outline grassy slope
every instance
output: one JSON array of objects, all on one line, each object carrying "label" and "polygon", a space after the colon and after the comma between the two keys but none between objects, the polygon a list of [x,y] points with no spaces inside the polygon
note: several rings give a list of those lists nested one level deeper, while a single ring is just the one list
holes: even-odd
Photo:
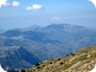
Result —
[{"label": "grassy slope", "polygon": [[81,72],[79,71],[83,72],[87,72],[91,70],[93,67],[94,69],[94,67],[96,64],[96,47],[95,46],[91,47],[83,48],[75,53],[72,54],[64,58],[53,59],[51,60],[47,60],[41,63],[39,63],[35,66],[32,68],[31,68],[29,72]]}]

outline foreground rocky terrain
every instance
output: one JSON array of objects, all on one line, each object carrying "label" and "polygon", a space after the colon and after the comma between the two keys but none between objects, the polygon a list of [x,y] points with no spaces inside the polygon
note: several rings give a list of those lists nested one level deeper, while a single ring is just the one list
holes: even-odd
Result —
[{"label": "foreground rocky terrain", "polygon": [[27,72],[88,72],[94,68],[96,64],[96,47],[94,46],[91,47],[83,48],[80,50],[74,53],[69,54],[71,55],[67,55],[67,57],[63,58],[59,58],[43,61],[45,62],[38,63],[32,68]]}]

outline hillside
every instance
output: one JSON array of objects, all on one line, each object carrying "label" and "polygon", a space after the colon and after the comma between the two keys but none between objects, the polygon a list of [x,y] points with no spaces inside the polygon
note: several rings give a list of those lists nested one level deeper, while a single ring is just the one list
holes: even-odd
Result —
[{"label": "hillside", "polygon": [[31,68],[29,72],[87,72],[91,70],[95,67],[96,63],[96,47],[93,46],[93,47],[82,48],[82,49],[74,53],[73,53],[70,55],[64,58],[60,58],[48,60],[45,61],[40,63],[37,63],[36,66],[35,65],[32,69]]},{"label": "hillside", "polygon": [[[8,63],[11,64],[13,63],[9,60],[11,60],[16,62],[18,63],[18,59],[17,61],[15,61],[16,57],[14,59],[10,57],[10,51],[10,49],[12,53],[11,55],[14,54],[16,55],[14,56],[18,56],[18,53],[15,53],[15,48],[10,48],[13,47],[20,47],[25,48],[26,52],[27,50],[26,56],[29,55],[29,53],[36,57],[37,59],[38,57],[40,62],[41,61],[42,61],[55,58],[63,57],[67,55],[68,54],[75,52],[77,50],[78,50],[83,47],[90,46],[96,46],[96,32],[93,30],[91,30],[87,28],[82,26],[74,25],[64,23],[62,24],[51,24],[45,27],[35,26],[37,25],[24,28],[9,30],[4,32],[0,34],[0,50],[1,54],[3,52],[8,52],[4,54],[9,54],[4,56],[6,56],[5,58],[7,61],[7,57],[8,55],[9,62],[7,62],[6,65],[3,65],[4,69],[5,69],[8,64]],[[18,68],[16,63],[15,62],[14,67],[10,67],[13,65],[10,65],[9,69],[11,68],[12,69],[16,68],[20,69],[24,69],[25,67],[28,68],[35,64],[33,62],[29,62],[27,58],[26,60],[27,57],[25,59],[25,60],[20,59],[22,62],[20,62],[19,61],[20,65],[18,65]],[[22,54],[22,51],[19,51],[19,54],[21,56],[20,54]],[[2,58],[2,55],[0,55],[0,58]],[[23,64],[21,63],[23,62],[25,64]],[[38,60],[36,61],[37,63],[38,61]],[[5,63],[5,61],[2,62]],[[26,63],[27,60],[27,65]]]},{"label": "hillside", "polygon": [[[37,63],[38,62],[40,62],[40,60],[33,54],[27,51],[25,48],[21,47],[17,47],[13,46],[15,47],[5,47],[5,49],[4,47],[0,47],[0,63],[4,69],[9,71],[12,70],[14,71],[15,70],[27,68],[31,68],[29,67]],[[3,50],[2,48],[3,48],[4,48]]]}]

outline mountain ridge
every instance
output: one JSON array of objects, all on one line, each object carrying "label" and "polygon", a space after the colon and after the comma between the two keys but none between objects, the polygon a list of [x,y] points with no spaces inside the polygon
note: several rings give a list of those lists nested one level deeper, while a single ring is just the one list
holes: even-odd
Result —
[{"label": "mountain ridge", "polygon": [[[90,46],[96,46],[96,32],[90,30],[84,27],[75,25],[65,24],[54,24],[44,27],[39,27],[38,29],[38,26],[32,27],[28,30],[25,29],[25,31],[21,31],[22,29],[19,31],[18,29],[10,30],[7,31],[1,34],[0,35],[0,45],[1,49],[3,48],[6,49],[5,47],[8,47],[10,50],[10,47],[15,46],[22,47],[26,49],[27,51],[28,52],[40,59],[40,61],[42,61],[54,58],[62,57],[66,56],[66,55],[76,51],[77,50],[78,50],[83,47]],[[12,48],[13,52],[15,51]],[[1,53],[3,50],[1,50],[0,49]],[[22,67],[24,66],[20,67],[20,68],[24,68]]]}]

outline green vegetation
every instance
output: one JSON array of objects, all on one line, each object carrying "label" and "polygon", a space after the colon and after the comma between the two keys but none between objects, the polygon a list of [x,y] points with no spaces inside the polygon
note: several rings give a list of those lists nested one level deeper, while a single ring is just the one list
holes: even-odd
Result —
[{"label": "green vegetation", "polygon": [[51,60],[47,60],[41,63],[37,63],[40,65],[37,65],[30,69],[29,72],[79,72],[79,71],[83,72],[87,72],[94,68],[94,67],[96,64],[96,47],[94,46],[91,47],[83,48],[75,53],[72,53],[68,56],[64,58],[53,59]]}]

